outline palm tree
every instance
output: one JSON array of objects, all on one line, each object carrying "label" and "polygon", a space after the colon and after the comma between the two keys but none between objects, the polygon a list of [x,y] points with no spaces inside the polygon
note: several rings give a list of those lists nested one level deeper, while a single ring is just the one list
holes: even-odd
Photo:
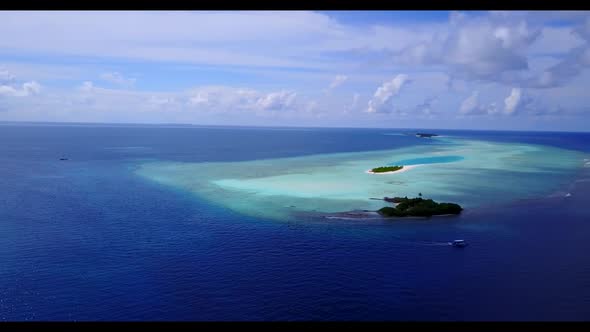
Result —
[{"label": "palm tree", "polygon": [[419,193],[419,197],[422,197],[422,193]]}]

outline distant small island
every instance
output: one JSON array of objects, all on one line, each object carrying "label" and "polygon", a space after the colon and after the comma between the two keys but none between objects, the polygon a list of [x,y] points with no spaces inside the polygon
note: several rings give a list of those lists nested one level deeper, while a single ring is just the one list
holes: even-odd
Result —
[{"label": "distant small island", "polygon": [[433,136],[438,136],[437,134],[423,133],[416,133],[416,137],[426,138],[435,137]]},{"label": "distant small island", "polygon": [[403,169],[403,166],[399,166],[395,165],[397,166],[384,166],[371,169],[370,173],[371,172],[373,173],[377,173],[394,172]]},{"label": "distant small island", "polygon": [[422,217],[429,217],[435,215],[455,215],[460,214],[463,209],[460,205],[453,203],[438,203],[430,199],[401,197],[395,197],[391,198],[385,197],[384,200],[388,202],[392,202],[398,204],[394,207],[384,207],[378,210],[379,214],[386,217],[407,217],[411,216]]}]

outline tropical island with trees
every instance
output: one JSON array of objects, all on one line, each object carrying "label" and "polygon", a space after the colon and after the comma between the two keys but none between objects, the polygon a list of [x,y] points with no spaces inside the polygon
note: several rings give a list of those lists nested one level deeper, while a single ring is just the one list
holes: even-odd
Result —
[{"label": "tropical island with trees", "polygon": [[378,213],[386,217],[430,217],[434,215],[459,215],[463,209],[460,205],[453,203],[438,203],[430,199],[423,199],[421,192],[418,197],[414,198],[402,197],[392,197],[394,198],[385,197],[384,200],[396,204],[394,207],[384,207],[378,210]]},{"label": "tropical island with trees", "polygon": [[397,166],[385,166],[373,168],[370,172],[374,173],[378,173],[393,172],[403,169],[403,166],[399,166],[395,165]]},{"label": "tropical island with trees", "polygon": [[437,134],[425,133],[416,133],[416,137],[427,138],[438,136]]}]

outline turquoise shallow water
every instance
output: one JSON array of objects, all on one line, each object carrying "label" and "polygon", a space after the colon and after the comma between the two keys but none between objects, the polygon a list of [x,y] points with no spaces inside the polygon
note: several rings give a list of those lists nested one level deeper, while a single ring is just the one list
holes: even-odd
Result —
[{"label": "turquoise shallow water", "polygon": [[430,164],[443,163],[455,162],[460,161],[465,158],[461,156],[438,156],[436,157],[428,157],[418,158],[399,160],[395,162],[387,164],[390,165],[401,165],[405,166],[414,165]]},{"label": "turquoise shallow water", "polygon": [[[581,153],[552,147],[527,144],[503,143],[463,139],[437,138],[440,144],[415,146],[382,151],[327,154],[290,158],[283,158],[236,162],[204,163],[152,162],[144,164],[137,170],[137,174],[161,183],[186,190],[214,203],[248,215],[281,220],[288,220],[299,212],[323,212],[327,213],[357,210],[376,210],[384,206],[383,202],[371,198],[382,198],[386,196],[416,196],[420,193],[438,201],[456,202],[467,208],[471,208],[508,203],[512,201],[550,195],[566,185],[572,171],[580,167]],[[397,159],[397,163],[411,166],[400,171],[388,174],[367,174],[371,168],[388,164]]]}]

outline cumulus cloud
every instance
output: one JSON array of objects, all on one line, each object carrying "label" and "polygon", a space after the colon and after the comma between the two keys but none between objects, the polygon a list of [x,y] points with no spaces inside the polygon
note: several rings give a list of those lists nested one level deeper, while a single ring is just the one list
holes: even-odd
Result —
[{"label": "cumulus cloud", "polygon": [[519,104],[521,97],[521,90],[518,88],[513,88],[510,95],[504,100],[505,105],[504,112],[508,114],[513,114],[516,110]]},{"label": "cumulus cloud", "polygon": [[5,96],[17,96],[19,91],[13,87],[12,86],[4,85],[0,85],[0,95]]},{"label": "cumulus cloud", "polygon": [[409,81],[407,75],[403,74],[398,74],[390,81],[384,83],[377,89],[372,98],[368,103],[367,113],[389,113],[393,111],[393,106],[391,105],[391,101],[394,96],[398,95],[402,87]]},{"label": "cumulus cloud", "polygon": [[296,92],[284,91],[270,93],[258,99],[256,106],[263,110],[283,110],[291,108],[294,104],[296,96]]},{"label": "cumulus cloud", "polygon": [[554,113],[556,109],[552,108],[542,105],[538,102],[538,98],[535,98],[521,89],[519,88],[512,88],[509,95],[504,99],[504,114],[511,115],[525,113],[539,115],[539,114]]},{"label": "cumulus cloud", "polygon": [[209,105],[209,92],[205,91],[195,91],[193,95],[189,98],[189,104],[192,105],[196,106],[203,105]]},{"label": "cumulus cloud", "polygon": [[17,87],[10,85],[0,85],[0,95],[4,96],[17,97],[23,97],[35,95],[39,94],[41,89],[41,85],[35,81],[23,83],[21,87]]},{"label": "cumulus cloud", "polygon": [[460,115],[485,115],[502,116],[525,115],[539,115],[556,114],[560,108],[542,104],[539,99],[534,97],[520,88],[512,88],[507,96],[503,100],[503,108],[499,108],[496,101],[486,105],[479,101],[479,92],[475,91],[462,102],[459,111]]},{"label": "cumulus cloud", "polygon": [[293,91],[286,91],[286,90],[264,93],[256,90],[243,88],[237,88],[222,86],[210,86],[197,88],[190,90],[187,100],[187,105],[195,109],[211,112],[227,112],[244,110],[257,111],[281,111],[292,110],[299,107],[302,111],[306,109],[304,105],[296,105],[297,93]]},{"label": "cumulus cloud", "polygon": [[479,105],[479,101],[478,100],[479,96],[479,92],[478,91],[474,91],[471,95],[462,102],[459,112],[462,114],[467,114],[471,113],[477,109],[478,109]]},{"label": "cumulus cloud", "polygon": [[[541,14],[522,13],[518,15],[500,12],[481,17],[472,17],[461,14],[454,15],[447,29],[434,33],[431,41],[413,44],[393,56],[395,60],[408,64],[432,66],[443,66],[449,71],[452,81],[458,79],[470,81],[488,81],[508,85],[517,85],[528,88],[551,88],[564,85],[590,66],[590,12],[561,15],[549,15],[543,19]],[[550,55],[559,61],[547,68],[530,68],[531,60]],[[566,25],[562,26],[545,26],[541,24],[558,17],[569,18],[576,18],[573,22],[580,22],[577,26]]]},{"label": "cumulus cloud", "polygon": [[528,86],[535,88],[551,88],[564,85],[577,76],[584,70],[590,67],[590,46],[586,45],[571,51],[568,55],[555,65],[545,70],[540,74],[528,80]]},{"label": "cumulus cloud", "polygon": [[493,102],[487,105],[480,103],[479,98],[479,91],[475,91],[462,102],[459,111],[460,115],[492,115],[498,113],[497,103]]},{"label": "cumulus cloud", "polygon": [[122,87],[126,87],[128,88],[134,86],[136,79],[134,78],[126,78],[121,74],[117,72],[107,72],[100,75],[101,79],[108,82]]},{"label": "cumulus cloud", "polygon": [[[78,90],[65,92],[62,88],[41,87],[33,79],[43,82],[80,82],[97,69],[95,64],[89,67],[72,64],[76,74],[66,73],[65,66],[56,66],[44,76],[39,76],[39,64],[14,61],[2,63],[20,79],[0,67],[0,98],[4,109],[19,107],[45,109],[50,119],[59,102],[51,100],[51,107],[42,105],[48,94],[60,95],[65,104],[106,115],[109,109],[113,118],[125,110],[143,112],[136,120],[141,122],[149,111],[176,110],[188,119],[193,115],[208,115],[231,118],[238,114],[254,118],[258,115],[269,114],[268,119],[295,114],[310,114],[318,110],[335,117],[354,110],[357,122],[378,120],[366,113],[388,113],[427,116],[440,112],[504,116],[541,114],[548,109],[559,110],[583,107],[590,65],[590,21],[588,12],[525,12],[453,13],[448,21],[433,21],[357,24],[337,15],[309,12],[269,13],[257,12],[99,13],[38,12],[24,13],[0,13],[0,30],[17,32],[0,39],[0,48],[15,50],[16,54],[52,54],[56,56],[99,57],[109,66],[95,73],[93,80],[83,83]],[[169,74],[182,75],[179,84],[204,73],[217,82],[232,73],[242,74],[236,79],[246,86],[282,86],[285,90],[257,90],[224,86],[205,86],[173,92],[131,90],[136,81],[128,71],[111,71],[121,58],[127,61],[161,61]],[[384,76],[383,66],[389,66],[388,72],[409,74],[414,82],[408,94],[402,91],[409,81],[406,75]],[[436,79],[426,77],[448,75],[448,89]],[[305,90],[319,95],[317,101],[305,100]],[[352,84],[364,96],[344,92]],[[380,82],[367,93],[363,82]],[[37,98],[1,98],[30,96],[40,94]],[[432,95],[439,96],[441,107],[436,102]]]},{"label": "cumulus cloud", "polygon": [[572,26],[546,26],[541,29],[541,34],[537,40],[529,47],[527,52],[529,57],[552,55],[558,57],[563,55],[578,47],[582,46],[586,42],[578,34],[574,33]]},{"label": "cumulus cloud", "polygon": [[337,75],[332,81],[329,86],[329,90],[332,90],[336,88],[341,85],[348,80],[348,76],[344,75]]},{"label": "cumulus cloud", "polygon": [[[553,28],[554,31],[558,29],[562,30],[569,31],[569,36],[562,36],[558,39],[550,40],[546,47],[554,46],[549,50],[555,50],[560,48],[564,49],[564,41],[567,47],[565,55],[558,57],[559,61],[555,64],[539,72],[524,78],[517,81],[521,86],[525,86],[531,88],[553,88],[565,85],[584,71],[590,67],[590,17],[588,12],[584,12],[585,19],[573,27],[557,28]],[[547,27],[544,31],[551,31]]]},{"label": "cumulus cloud", "polygon": [[23,84],[23,90],[25,93],[25,95],[34,95],[39,93],[41,88],[41,85],[35,81],[31,81]]},{"label": "cumulus cloud", "polygon": [[4,68],[0,68],[0,96],[11,97],[23,97],[35,95],[39,94],[41,89],[41,85],[35,81],[31,81],[18,84],[16,77]]},{"label": "cumulus cloud", "polygon": [[403,63],[423,65],[443,65],[448,67],[454,77],[471,80],[486,80],[499,81],[504,79],[503,74],[512,72],[528,70],[528,64],[526,50],[539,36],[541,32],[541,27],[531,27],[525,20],[513,21],[503,20],[505,21],[494,20],[489,17],[469,17],[463,14],[454,14],[448,27],[438,32],[433,32],[431,40],[420,42],[406,48],[402,51],[394,55],[394,59]]},{"label": "cumulus cloud", "polygon": [[163,114],[178,113],[183,113],[183,110],[187,108],[182,102],[186,102],[179,96],[175,94],[165,93],[158,93],[150,95],[148,101],[138,110],[144,114],[155,113]]}]

